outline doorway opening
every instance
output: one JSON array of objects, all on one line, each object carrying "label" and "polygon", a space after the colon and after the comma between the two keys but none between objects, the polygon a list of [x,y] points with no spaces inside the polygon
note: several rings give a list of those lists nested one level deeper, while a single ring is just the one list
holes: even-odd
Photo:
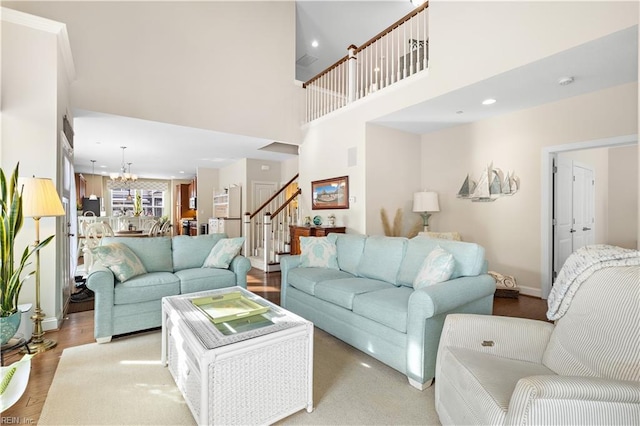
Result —
[{"label": "doorway opening", "polygon": [[612,148],[638,144],[638,134],[610,138],[545,147],[542,152],[542,159],[541,176],[542,180],[541,189],[541,273],[541,298],[546,299],[550,292],[553,282],[554,252],[554,227],[553,223],[554,213],[554,182],[553,175],[554,159],[561,153],[599,148]]}]

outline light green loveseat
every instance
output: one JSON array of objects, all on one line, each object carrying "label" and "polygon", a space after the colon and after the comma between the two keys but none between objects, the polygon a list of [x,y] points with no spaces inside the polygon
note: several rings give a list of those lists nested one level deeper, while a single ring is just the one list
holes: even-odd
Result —
[{"label": "light green loveseat", "polygon": [[[300,267],[301,256],[285,256],[281,257],[282,287],[281,301],[285,308],[311,321],[318,327],[408,376],[411,385],[421,390],[431,385],[434,376],[438,345],[445,317],[450,313],[471,313],[491,315],[496,281],[487,274],[483,248],[477,244],[420,237],[411,239],[396,237],[368,236],[352,234],[330,234],[327,238],[336,242],[338,269],[311,267]],[[455,268],[449,281],[414,290],[412,284],[427,255],[438,246],[450,252],[455,260]]]},{"label": "light green loveseat", "polygon": [[161,298],[168,296],[235,286],[246,288],[246,277],[251,266],[248,259],[240,255],[234,258],[228,269],[201,268],[214,245],[222,238],[226,238],[226,234],[209,234],[211,235],[140,238],[134,237],[104,237],[100,244],[121,243],[130,248],[143,264],[147,273],[122,282],[117,280],[111,270],[97,262],[91,267],[87,280],[87,287],[95,292],[95,338],[100,343],[110,342],[112,336],[161,326]]}]

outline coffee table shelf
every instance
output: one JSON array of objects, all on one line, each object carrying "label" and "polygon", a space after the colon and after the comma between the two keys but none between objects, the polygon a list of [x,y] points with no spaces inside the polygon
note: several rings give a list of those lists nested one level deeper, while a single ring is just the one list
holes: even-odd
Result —
[{"label": "coffee table shelf", "polygon": [[[163,298],[162,306],[163,314],[162,337],[162,362],[167,365],[198,424],[219,424],[224,425],[245,424],[271,424],[304,408],[310,413],[313,409],[312,389],[313,379],[313,324],[306,320],[240,287],[224,289]],[[259,325],[246,328],[236,327],[239,331],[226,334],[203,313],[191,303],[191,299],[202,297],[217,296],[240,291],[245,298],[270,309],[261,315],[266,319]]]}]

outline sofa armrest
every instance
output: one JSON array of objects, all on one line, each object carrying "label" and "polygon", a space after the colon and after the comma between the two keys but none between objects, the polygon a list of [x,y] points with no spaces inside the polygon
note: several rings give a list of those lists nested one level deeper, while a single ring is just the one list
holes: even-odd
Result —
[{"label": "sofa armrest", "polygon": [[292,269],[297,268],[300,264],[300,255],[285,255],[280,257],[281,283],[280,305],[286,308],[286,296],[288,277],[288,272]]},{"label": "sofa armrest", "polygon": [[507,425],[516,424],[520,425],[533,424],[580,424],[584,425],[615,424],[636,424],[640,418],[640,389],[637,382],[612,380],[600,378],[576,376],[531,376],[519,380],[513,393],[505,421]]},{"label": "sofa armrest", "polygon": [[[453,311],[457,308],[488,296],[492,296],[495,292],[495,281],[490,275],[480,275],[472,277],[462,277],[422,288],[414,291],[409,300],[409,319],[411,322],[412,317],[417,320],[428,318]],[[492,314],[490,310],[487,314]]]},{"label": "sofa armrest", "polygon": [[440,351],[450,347],[464,348],[505,358],[541,364],[542,359],[554,327],[553,324],[542,321],[528,319],[507,317],[466,314],[451,314],[446,317],[440,342]]},{"label": "sofa armrest", "polygon": [[241,255],[236,255],[232,261],[229,266],[229,270],[231,270],[236,276],[236,285],[246,289],[247,287],[247,274],[251,268],[251,264],[248,258]]},{"label": "sofa armrest", "polygon": [[487,274],[470,277],[462,277],[416,290],[412,294],[409,299],[407,325],[407,374],[410,379],[422,384],[429,382],[435,375],[436,357],[443,325],[447,315],[456,312],[469,312],[490,315],[492,311],[495,280]]},{"label": "sofa armrest", "polygon": [[101,264],[96,262],[92,266],[88,276],[86,284],[89,289],[93,291],[95,295],[94,310],[94,335],[96,339],[107,338],[113,336],[113,312],[114,298],[115,276],[110,270]]}]

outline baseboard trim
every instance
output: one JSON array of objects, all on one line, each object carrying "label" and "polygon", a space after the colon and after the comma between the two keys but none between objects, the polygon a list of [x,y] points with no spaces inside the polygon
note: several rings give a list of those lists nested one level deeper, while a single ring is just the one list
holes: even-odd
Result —
[{"label": "baseboard trim", "polygon": [[520,290],[520,294],[530,296],[541,298],[542,298],[542,294],[541,289],[537,288],[528,287],[519,285],[518,288]]}]

